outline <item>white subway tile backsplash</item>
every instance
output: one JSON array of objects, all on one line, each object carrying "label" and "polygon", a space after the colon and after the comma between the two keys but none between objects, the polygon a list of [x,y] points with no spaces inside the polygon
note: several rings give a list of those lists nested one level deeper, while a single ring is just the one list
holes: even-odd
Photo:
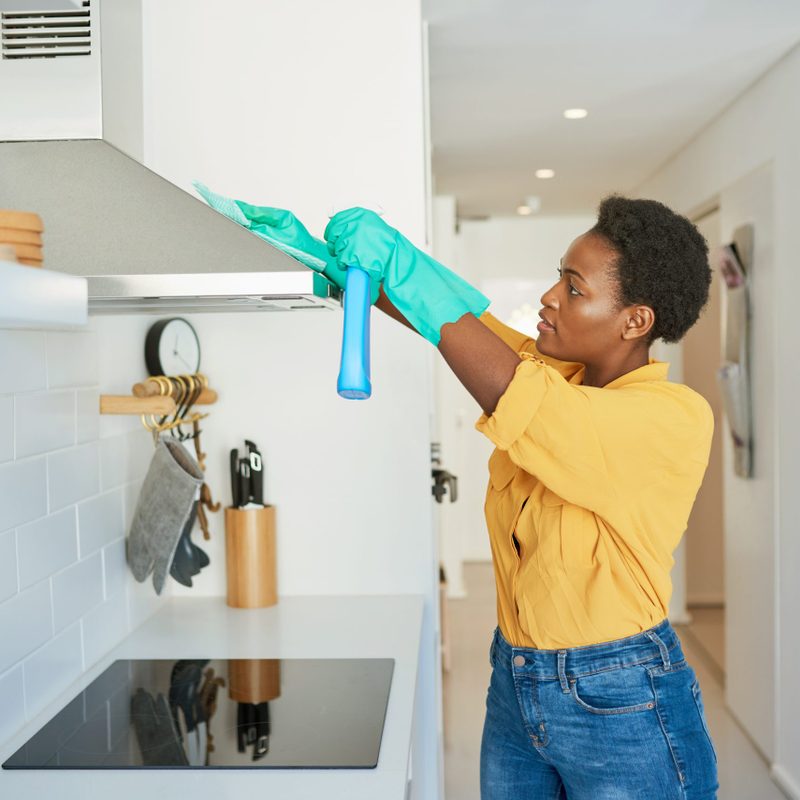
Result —
[{"label": "white subway tile backsplash", "polygon": [[63,569],[76,561],[78,556],[76,513],[74,506],[60,512],[41,519],[17,529],[17,540],[20,586],[25,588]]},{"label": "white subway tile backsplash", "polygon": [[100,603],[103,599],[103,574],[101,553],[97,553],[52,576],[53,611],[54,623],[56,632],[65,628]]},{"label": "white subway tile backsplash", "polygon": [[70,391],[15,395],[15,425],[16,457],[20,458],[62,448],[75,443],[75,393]]},{"label": "white subway tile backsplash", "polygon": [[98,661],[128,633],[127,614],[127,593],[123,591],[113,595],[107,600],[89,611],[82,619],[85,663],[87,668]]},{"label": "white subway tile backsplash", "polygon": [[76,392],[77,424],[76,428],[77,444],[97,440],[99,436],[99,389],[81,389]]},{"label": "white subway tile backsplash", "polygon": [[54,388],[92,385],[98,383],[98,368],[97,335],[93,330],[83,332],[48,332],[46,341],[48,386]]},{"label": "white subway tile backsplash", "polygon": [[126,470],[127,460],[127,443],[128,433],[104,438],[99,440],[101,472],[101,487],[103,491],[119,486],[130,479]]},{"label": "white subway tile backsplash", "polygon": [[144,479],[155,452],[155,448],[152,435],[143,429],[129,432],[127,439],[127,447],[126,452],[127,456],[126,471],[128,480]]},{"label": "white subway tile backsplash", "polygon": [[45,457],[14,462],[0,466],[0,530],[4,530],[40,517],[47,513],[47,475]]},{"label": "white subway tile backsplash", "polygon": [[7,395],[5,396],[0,396],[0,462],[8,461],[14,457],[14,436],[13,423],[14,419],[13,408],[13,396]]},{"label": "white subway tile backsplash", "polygon": [[123,591],[131,574],[128,569],[126,558],[126,541],[123,537],[103,548],[104,597],[108,598]]},{"label": "white subway tile backsplash", "polygon": [[52,511],[80,501],[98,493],[100,489],[100,468],[99,449],[96,441],[48,455],[48,486],[50,509]]},{"label": "white subway tile backsplash", "polygon": [[0,535],[0,603],[17,593],[18,587],[16,537],[13,529]]},{"label": "white subway tile backsplash", "polygon": [[[140,418],[130,415],[105,414],[100,416],[99,423],[99,436],[101,439],[124,434],[133,431],[143,430]],[[107,387],[103,387],[104,391],[108,391]],[[121,393],[126,390],[120,390]]]},{"label": "white subway tile backsplash", "polygon": [[[162,605],[149,580],[144,586],[133,581],[125,559],[125,534],[153,452],[153,442],[136,415],[100,416],[99,392],[126,394],[143,369],[141,339],[151,321],[147,318],[133,321],[136,337],[121,322],[100,326],[96,319],[88,331],[0,331],[0,741],[6,739],[53,697],[61,693],[86,665],[95,663],[129,632],[132,618],[138,624]],[[80,713],[83,717],[83,698],[79,698]]]},{"label": "white subway tile backsplash", "polygon": [[0,394],[38,390],[46,387],[46,353],[44,332],[36,331],[24,331],[0,330]]},{"label": "white subway tile backsplash", "polygon": [[78,507],[78,520],[80,555],[82,558],[96,550],[118,539],[124,535],[123,524],[122,489],[117,489],[81,503]]},{"label": "white subway tile backsplash", "polygon": [[0,671],[1,673],[50,639],[53,633],[52,622],[51,597],[49,581],[43,581],[38,584],[20,593],[0,604],[0,640],[4,644],[0,650]]},{"label": "white subway tile backsplash", "polygon": [[126,534],[130,529],[133,518],[140,493],[143,486],[143,480],[139,480],[125,485],[123,493],[124,499],[124,530]]},{"label": "white subway tile backsplash", "polygon": [[0,715],[0,743],[14,734],[16,730],[24,724],[25,718],[23,673],[22,666],[19,665],[0,676],[0,707],[2,711]]},{"label": "white subway tile backsplash", "polygon": [[26,716],[30,718],[63,691],[66,686],[79,676],[83,668],[81,629],[80,624],[76,623],[53,639],[26,660],[23,665],[25,684]]}]

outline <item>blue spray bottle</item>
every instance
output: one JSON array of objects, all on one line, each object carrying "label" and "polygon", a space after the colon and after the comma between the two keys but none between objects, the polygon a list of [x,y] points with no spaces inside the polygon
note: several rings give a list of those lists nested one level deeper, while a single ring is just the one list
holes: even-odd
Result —
[{"label": "blue spray bottle", "polygon": [[346,399],[368,399],[371,394],[370,369],[370,276],[359,268],[351,267],[347,269],[344,297],[343,332],[341,360],[337,386],[338,395]]}]

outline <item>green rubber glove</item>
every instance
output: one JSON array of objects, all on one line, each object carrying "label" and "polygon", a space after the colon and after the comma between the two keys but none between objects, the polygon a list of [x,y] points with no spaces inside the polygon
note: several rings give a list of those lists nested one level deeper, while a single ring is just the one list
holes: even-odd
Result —
[{"label": "green rubber glove", "polygon": [[[241,201],[231,199],[213,192],[201,183],[196,181],[192,184],[209,206],[241,225],[271,244],[322,275],[341,290],[345,291],[346,272],[329,252],[324,242],[312,236],[292,212],[280,208],[255,206]],[[371,303],[375,303],[379,293],[379,282],[371,281]]]},{"label": "green rubber glove", "polygon": [[329,249],[342,267],[355,266],[365,270],[374,281],[381,282],[387,296],[419,333],[437,347],[440,340],[440,330],[444,324],[456,321],[468,311],[478,317],[489,306],[489,300],[472,286],[415,246],[374,212],[361,208],[354,208],[339,213],[332,217],[324,233]]}]

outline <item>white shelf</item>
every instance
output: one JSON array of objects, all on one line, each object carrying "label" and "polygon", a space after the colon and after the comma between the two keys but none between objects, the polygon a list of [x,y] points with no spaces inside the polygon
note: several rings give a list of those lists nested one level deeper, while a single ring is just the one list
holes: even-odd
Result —
[{"label": "white shelf", "polygon": [[70,327],[86,325],[88,317],[88,303],[87,282],[85,278],[45,269],[37,268],[0,260],[0,328],[29,328]]}]

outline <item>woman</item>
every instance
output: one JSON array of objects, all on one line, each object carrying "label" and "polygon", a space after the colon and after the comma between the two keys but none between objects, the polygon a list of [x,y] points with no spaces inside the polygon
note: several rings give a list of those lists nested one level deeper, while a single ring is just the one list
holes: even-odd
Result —
[{"label": "woman", "polygon": [[537,341],[504,326],[484,312],[483,302],[374,215],[357,209],[334,216],[325,235],[340,267],[362,266],[384,289],[376,305],[396,317],[399,310],[437,346],[451,368],[485,411],[475,426],[497,446],[489,461],[490,481],[485,505],[497,585],[498,626],[491,647],[492,672],[481,753],[481,793],[484,800],[522,798],[689,800],[715,797],[717,785],[715,756],[705,723],[699,686],[667,617],[673,551],[681,537],[708,461],[714,419],[706,401],[687,387],[667,382],[667,365],[648,358],[654,340],[679,341],[697,319],[707,299],[710,280],[706,243],[691,223],[655,201],[609,197],[600,205],[598,224],[571,244],[561,262],[558,282],[543,295]]},{"label": "woman", "polygon": [[485,509],[496,577],[498,624],[490,647],[491,678],[481,752],[481,795],[484,800],[567,798],[571,800],[707,800],[717,795],[716,758],[705,721],[700,689],[667,617],[673,551],[684,530],[708,461],[714,419],[706,401],[687,387],[667,382],[667,365],[649,359],[649,346],[658,339],[676,343],[696,321],[707,299],[710,280],[706,243],[693,225],[658,202],[613,196],[602,201],[596,226],[572,242],[562,259],[557,282],[543,295],[537,341],[507,327],[485,312],[488,300],[368,210],[352,209],[333,216],[325,232],[329,254],[289,212],[240,205],[251,219],[269,227],[269,239],[312,254],[306,262],[342,288],[346,269],[356,265],[370,273],[376,306],[431,340],[484,412],[475,426],[497,446],[490,459]]}]

